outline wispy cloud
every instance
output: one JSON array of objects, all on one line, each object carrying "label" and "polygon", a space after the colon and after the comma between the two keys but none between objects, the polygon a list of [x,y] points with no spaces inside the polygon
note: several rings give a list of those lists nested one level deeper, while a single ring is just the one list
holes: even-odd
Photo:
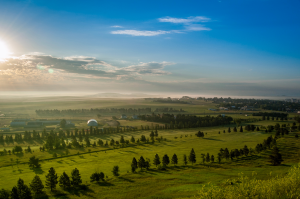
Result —
[{"label": "wispy cloud", "polygon": [[158,35],[170,33],[170,31],[156,30],[158,31],[148,31],[132,30],[118,30],[116,31],[111,31],[111,34],[120,34],[136,36],[156,36]]},{"label": "wispy cloud", "polygon": [[209,18],[202,16],[191,16],[187,18],[179,18],[167,17],[157,19],[161,22],[180,23],[184,23],[183,24],[199,22],[205,22],[210,21],[210,18]]},{"label": "wispy cloud", "polygon": [[[202,24],[198,24],[201,22],[207,22],[211,19],[203,16],[191,16],[187,18],[179,18],[167,17],[159,18],[158,21],[161,22],[167,22],[172,23],[179,24],[183,25],[184,29],[174,30],[123,30],[116,30],[109,32],[112,34],[126,35],[137,36],[155,36],[173,33],[181,33],[191,31],[208,31],[212,29],[206,27]],[[120,27],[118,26],[110,26],[113,27]]]},{"label": "wispy cloud", "polygon": [[110,27],[117,28],[123,28],[123,26],[115,25]]}]

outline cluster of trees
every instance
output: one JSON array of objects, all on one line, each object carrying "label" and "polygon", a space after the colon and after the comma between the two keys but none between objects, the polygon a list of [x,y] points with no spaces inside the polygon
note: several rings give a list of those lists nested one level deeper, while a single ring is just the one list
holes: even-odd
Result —
[{"label": "cluster of trees", "polygon": [[214,97],[216,98],[201,98],[208,101],[212,101],[212,102],[217,104],[221,107],[228,107],[235,106],[236,108],[246,106],[251,106],[255,108],[259,108],[267,110],[285,111],[288,109],[293,110],[300,109],[300,104],[298,103],[286,102],[278,100],[258,99],[233,99],[229,97],[230,98],[220,98]]},{"label": "cluster of trees", "polygon": [[[170,163],[174,165],[174,166],[178,164],[178,158],[176,154],[174,153],[171,159],[171,161],[167,154],[165,154],[161,160],[158,154],[156,154],[153,160],[153,165],[154,165],[159,169],[160,169],[164,170]],[[150,160],[151,159],[146,158],[146,161],[142,155],[137,162],[135,156],[133,159],[131,165],[131,170],[134,174],[139,167],[141,170],[145,169],[149,169],[151,165]],[[192,149],[188,157],[188,159],[186,155],[183,156],[183,163],[186,165],[188,161],[192,163],[193,165],[196,161],[196,155],[194,151],[194,149]]]},{"label": "cluster of trees", "polygon": [[152,113],[151,115],[141,115],[138,117],[142,120],[144,120],[154,122],[158,122],[165,123],[165,129],[173,129],[190,128],[201,127],[214,126],[230,124],[233,119],[233,118],[228,116],[224,116],[224,117],[220,115],[213,117],[215,116],[205,116],[203,117],[193,116],[181,114],[176,115],[172,114],[156,114]]},{"label": "cluster of trees", "polygon": [[[45,186],[42,181],[38,175],[35,176],[29,186],[24,183],[24,182],[25,181],[20,178],[17,183],[17,185],[12,188],[11,192],[4,190],[5,189],[0,190],[0,198],[3,199],[24,199],[41,198],[46,195],[44,191],[43,190],[44,188],[48,188],[52,191],[56,189],[57,184],[64,189],[75,188],[79,188],[82,182],[82,180],[78,169],[76,167],[71,173],[71,177],[70,177],[64,172],[59,178],[57,175],[54,168],[52,167],[51,167],[48,172],[46,176]],[[104,175],[101,171],[101,176]],[[94,174],[91,177],[92,180],[92,177]]]},{"label": "cluster of trees", "polygon": [[285,113],[273,112],[257,112],[259,113],[254,113],[251,115],[256,116],[262,116],[269,117],[273,117],[276,118],[274,117],[282,118],[280,117],[285,118],[289,115]]},{"label": "cluster of trees", "polygon": [[189,102],[178,100],[173,100],[169,98],[164,99],[158,98],[159,99],[154,99],[152,100],[153,102],[166,103],[182,104],[188,104]]},{"label": "cluster of trees", "polygon": [[127,108],[129,109],[123,108],[110,108],[102,109],[96,108],[92,108],[90,109],[75,109],[59,110],[55,109],[49,110],[42,110],[40,109],[35,111],[37,115],[41,116],[48,115],[63,115],[86,114],[92,114],[111,113],[118,113],[123,114],[127,113],[132,114],[147,113],[151,113],[153,109],[149,108]]}]

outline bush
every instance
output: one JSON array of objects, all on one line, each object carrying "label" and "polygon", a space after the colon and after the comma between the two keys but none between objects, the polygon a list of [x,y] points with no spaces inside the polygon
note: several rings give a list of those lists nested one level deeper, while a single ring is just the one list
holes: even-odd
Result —
[{"label": "bush", "polygon": [[196,198],[201,199],[213,198],[216,199],[233,199],[256,198],[264,199],[277,198],[297,198],[300,194],[299,185],[300,187],[300,163],[290,170],[286,176],[282,177],[275,177],[268,180],[264,180],[250,179],[246,176],[242,176],[235,180],[228,180],[230,181],[225,187],[220,187],[208,184],[203,186]]}]

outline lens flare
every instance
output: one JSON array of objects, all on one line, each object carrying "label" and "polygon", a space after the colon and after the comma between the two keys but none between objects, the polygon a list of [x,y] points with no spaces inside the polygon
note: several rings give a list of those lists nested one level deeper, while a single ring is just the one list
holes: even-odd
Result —
[{"label": "lens flare", "polygon": [[10,53],[10,52],[7,46],[4,42],[0,40],[0,61],[5,61],[5,59],[7,59]]}]

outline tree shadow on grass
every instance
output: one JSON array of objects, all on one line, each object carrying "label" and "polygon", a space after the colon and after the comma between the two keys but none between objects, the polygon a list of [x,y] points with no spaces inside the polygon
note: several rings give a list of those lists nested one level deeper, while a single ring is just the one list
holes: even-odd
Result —
[{"label": "tree shadow on grass", "polygon": [[37,167],[39,168],[31,168],[30,170],[34,171],[36,175],[37,174],[43,174],[44,172],[41,167]]},{"label": "tree shadow on grass", "polygon": [[127,182],[132,182],[130,183],[136,182],[132,180],[127,178],[121,177],[118,178]]},{"label": "tree shadow on grass", "polygon": [[209,140],[218,141],[225,142],[223,140],[211,138],[204,138],[202,139]]},{"label": "tree shadow on grass", "polygon": [[54,193],[53,197],[55,198],[64,199],[69,199],[70,198],[67,194],[62,192],[63,191],[57,190],[55,190]]},{"label": "tree shadow on grass", "polygon": [[101,181],[103,182],[97,182],[98,185],[103,186],[115,186],[115,185],[111,183],[106,181]]},{"label": "tree shadow on grass", "polygon": [[81,185],[77,187],[73,187],[67,190],[69,193],[80,197],[81,195],[90,196],[88,197],[93,197],[93,196],[89,194],[94,193],[95,193],[92,189],[88,188],[90,187],[86,185]]}]

